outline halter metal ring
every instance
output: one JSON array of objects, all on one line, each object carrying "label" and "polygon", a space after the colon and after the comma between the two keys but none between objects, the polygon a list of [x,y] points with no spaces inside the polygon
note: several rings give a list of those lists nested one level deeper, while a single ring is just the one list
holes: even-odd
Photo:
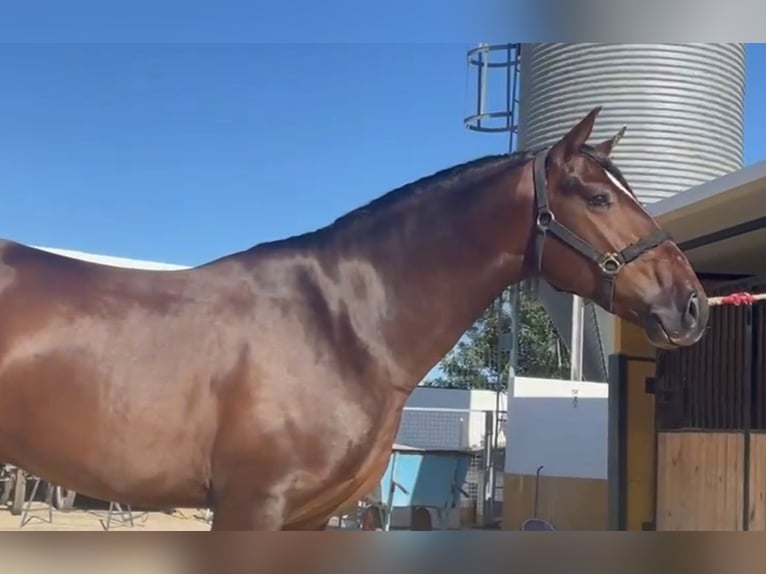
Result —
[{"label": "halter metal ring", "polygon": [[598,261],[598,265],[601,271],[606,275],[616,275],[622,267],[623,263],[615,253],[607,253]]},{"label": "halter metal ring", "polygon": [[550,209],[546,208],[542,208],[538,211],[536,224],[539,231],[547,231],[553,221],[555,221],[555,217],[553,213]]}]

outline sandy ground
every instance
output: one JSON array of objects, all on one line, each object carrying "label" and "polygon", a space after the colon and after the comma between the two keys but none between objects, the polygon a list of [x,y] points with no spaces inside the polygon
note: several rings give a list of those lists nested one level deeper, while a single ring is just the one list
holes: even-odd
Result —
[{"label": "sandy ground", "polygon": [[[108,510],[90,510],[76,509],[66,512],[53,510],[51,518],[47,506],[42,503],[35,503],[32,507],[22,527],[22,516],[14,516],[5,508],[0,509],[0,531],[105,531]],[[133,527],[127,521],[127,515],[123,518],[116,510],[112,516],[109,530],[162,531],[209,531],[210,525],[201,519],[200,512],[193,509],[179,509],[173,515],[160,512],[145,513],[133,511]]]}]

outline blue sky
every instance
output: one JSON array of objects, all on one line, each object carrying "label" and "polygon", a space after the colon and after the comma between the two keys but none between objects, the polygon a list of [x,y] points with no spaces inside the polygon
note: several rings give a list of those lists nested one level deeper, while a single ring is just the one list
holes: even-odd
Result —
[{"label": "blue sky", "polygon": [[[473,86],[468,84],[465,52],[472,44],[152,44],[0,44],[0,68],[4,73],[0,97],[0,192],[2,211],[0,236],[26,243],[185,264],[196,264],[251,245],[320,227],[343,213],[399,185],[449,165],[507,148],[507,136],[470,133],[461,124],[474,102]],[[766,158],[766,45],[748,45],[745,133],[746,164]]]}]

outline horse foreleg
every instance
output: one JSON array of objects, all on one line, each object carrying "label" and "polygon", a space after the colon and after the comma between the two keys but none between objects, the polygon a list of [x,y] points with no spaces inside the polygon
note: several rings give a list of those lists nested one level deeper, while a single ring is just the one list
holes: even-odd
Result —
[{"label": "horse foreleg", "polygon": [[282,527],[282,531],[323,531],[327,529],[330,519],[320,519],[315,521],[287,524]]},{"label": "horse foreleg", "polygon": [[211,531],[278,531],[283,527],[284,508],[284,498],[268,492],[258,493],[248,489],[235,490],[228,489],[225,491],[217,494]]}]

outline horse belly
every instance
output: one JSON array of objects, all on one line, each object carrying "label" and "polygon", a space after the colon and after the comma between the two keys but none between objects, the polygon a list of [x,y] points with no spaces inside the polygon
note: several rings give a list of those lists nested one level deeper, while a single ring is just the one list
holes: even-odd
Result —
[{"label": "horse belly", "polygon": [[[164,419],[168,425],[167,429],[148,425],[139,431],[141,421],[137,420],[133,426],[134,430],[132,438],[130,430],[124,429],[125,439],[117,441],[112,439],[102,441],[97,445],[100,456],[99,466],[92,470],[106,476],[104,469],[109,463],[108,472],[112,492],[121,499],[133,499],[135,504],[152,504],[201,507],[207,505],[210,480],[209,445],[212,441],[212,433],[205,433],[201,420],[194,418],[183,420],[179,419]],[[104,435],[120,437],[121,429],[104,426]],[[119,450],[117,454],[110,451],[116,446]],[[199,420],[200,426],[194,426]]]},{"label": "horse belly", "polygon": [[95,498],[139,505],[184,506],[204,506],[207,502],[208,465],[205,455],[213,433],[208,429],[210,418],[198,409],[182,409],[147,390],[142,400],[125,398],[119,403],[105,405],[99,388],[73,382],[64,385],[58,377],[53,380],[40,374],[34,381],[6,376],[0,382],[0,461],[14,464],[53,483]]}]

